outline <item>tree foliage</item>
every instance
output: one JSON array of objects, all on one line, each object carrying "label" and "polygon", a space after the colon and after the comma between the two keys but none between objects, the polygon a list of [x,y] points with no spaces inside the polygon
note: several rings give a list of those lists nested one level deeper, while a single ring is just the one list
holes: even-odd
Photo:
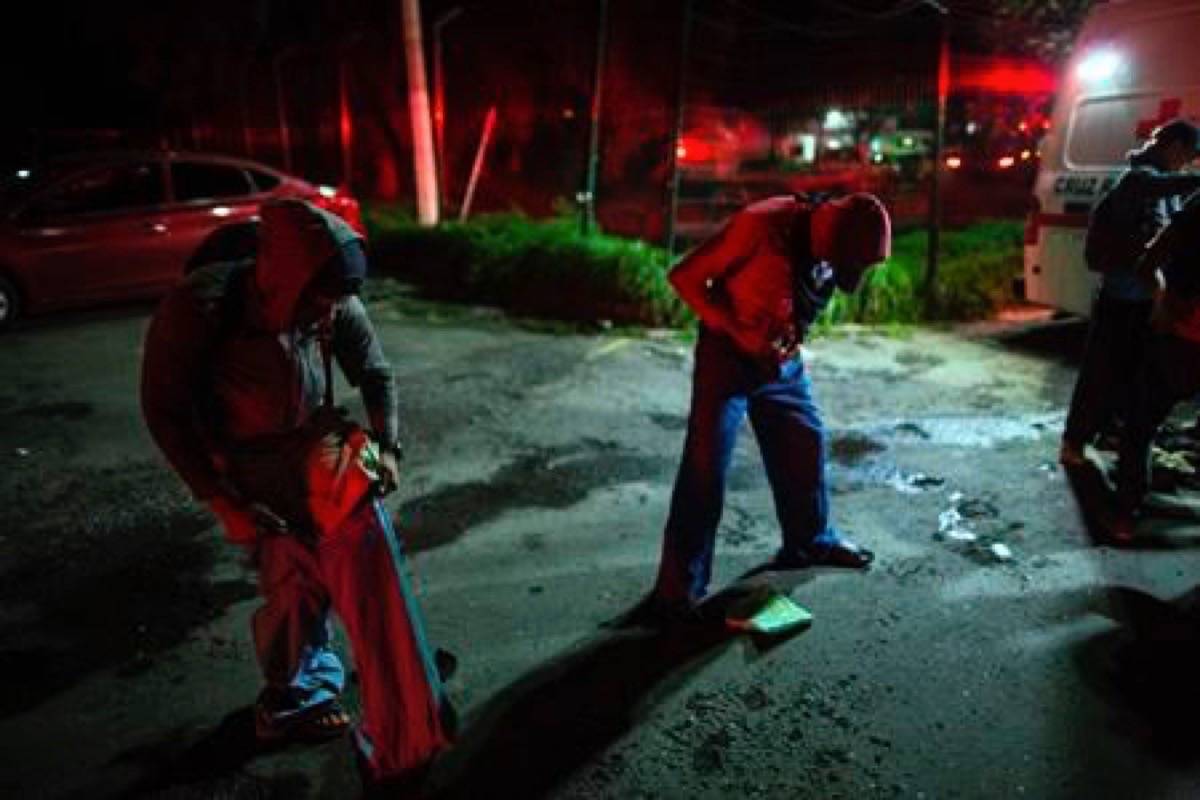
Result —
[{"label": "tree foliage", "polygon": [[993,13],[990,35],[998,49],[1032,56],[1050,63],[1059,63],[1069,56],[1075,38],[1086,14],[1096,0],[996,0],[990,3]]}]

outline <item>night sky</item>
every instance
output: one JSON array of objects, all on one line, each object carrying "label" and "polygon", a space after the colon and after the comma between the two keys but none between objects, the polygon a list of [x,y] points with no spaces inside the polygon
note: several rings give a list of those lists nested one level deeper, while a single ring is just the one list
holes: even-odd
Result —
[{"label": "night sky", "polygon": [[[326,180],[336,172],[338,65],[349,71],[351,106],[367,153],[408,149],[402,31],[399,0],[208,0],[202,3],[75,2],[24,4],[8,13],[11,45],[5,52],[4,93],[9,108],[0,141],[4,169],[74,149],[162,146],[230,152],[279,164],[276,70],[283,80],[299,172]],[[932,90],[937,38],[937,16],[918,0],[696,0],[687,72],[688,103],[756,110],[801,102],[848,86],[900,87],[907,93],[927,97]],[[443,29],[447,108],[447,144],[451,159],[469,165],[487,108],[495,104],[502,114],[495,155],[513,170],[578,171],[577,158],[524,161],[516,148],[537,140],[546,152],[577,153],[585,139],[596,46],[599,0],[425,0],[422,5],[429,52],[432,24],[453,7],[464,11]],[[639,128],[667,135],[677,90],[683,0],[610,0],[604,123],[609,129]],[[982,0],[953,1],[953,46],[968,50],[987,50],[990,10]],[[385,196],[407,182],[405,158],[394,158],[394,172],[371,190]]]}]

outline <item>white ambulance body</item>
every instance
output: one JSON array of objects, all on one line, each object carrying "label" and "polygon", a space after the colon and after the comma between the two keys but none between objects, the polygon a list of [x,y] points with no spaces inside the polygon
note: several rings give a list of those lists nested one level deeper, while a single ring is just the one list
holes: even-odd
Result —
[{"label": "white ambulance body", "polygon": [[1087,17],[1061,80],[1050,129],[1042,145],[1040,170],[1034,188],[1033,206],[1026,231],[1024,276],[1027,299],[1087,316],[1097,276],[1087,270],[1082,256],[1089,212],[1126,165],[1125,154],[1146,139],[1154,126],[1173,117],[1200,118],[1200,0],[1112,0],[1097,4]]}]

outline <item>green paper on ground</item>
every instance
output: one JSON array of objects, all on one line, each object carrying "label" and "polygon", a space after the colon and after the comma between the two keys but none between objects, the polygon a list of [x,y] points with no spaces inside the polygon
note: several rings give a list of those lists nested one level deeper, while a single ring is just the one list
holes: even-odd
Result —
[{"label": "green paper on ground", "polygon": [[796,603],[787,596],[778,592],[773,591],[766,595],[754,596],[730,609],[726,617],[726,624],[732,629],[755,633],[776,635],[807,627],[812,624],[813,616],[808,610]]}]

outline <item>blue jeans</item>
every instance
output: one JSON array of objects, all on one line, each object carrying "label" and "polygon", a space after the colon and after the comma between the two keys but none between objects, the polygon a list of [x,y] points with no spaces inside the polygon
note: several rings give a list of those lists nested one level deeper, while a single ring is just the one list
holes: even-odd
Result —
[{"label": "blue jeans", "polygon": [[782,546],[777,557],[781,562],[801,564],[811,558],[818,558],[842,539],[829,520],[829,501],[825,475],[825,435],[819,412],[811,393],[811,382],[799,358],[779,366],[757,363],[740,352],[728,337],[702,327],[696,347],[691,410],[684,450],[672,497],[656,589],[659,598],[668,601],[696,601],[705,596],[710,579],[716,534],[723,507],[726,478],[739,427],[748,413],[770,482],[782,535]]}]

